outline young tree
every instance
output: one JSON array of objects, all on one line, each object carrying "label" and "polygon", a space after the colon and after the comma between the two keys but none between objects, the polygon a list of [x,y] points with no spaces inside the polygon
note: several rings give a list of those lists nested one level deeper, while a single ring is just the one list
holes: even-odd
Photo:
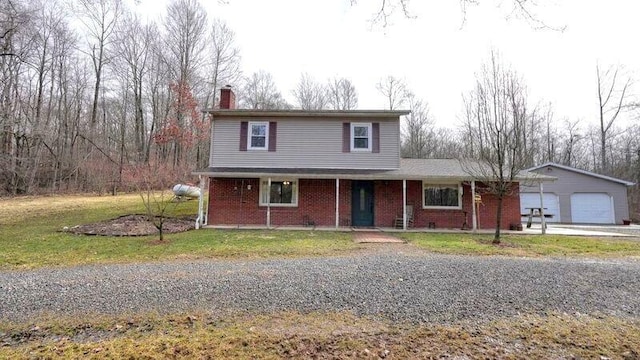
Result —
[{"label": "young tree", "polygon": [[521,171],[527,167],[523,150],[524,139],[523,134],[528,117],[526,92],[523,82],[516,72],[505,67],[493,51],[489,62],[483,65],[481,71],[476,77],[476,86],[464,100],[466,107],[465,122],[467,151],[465,155],[475,160],[460,159],[466,171],[476,179],[482,179],[485,191],[496,196],[498,202],[496,209],[496,225],[493,242],[499,245],[503,206],[503,199],[517,190],[518,184],[513,182]]}]

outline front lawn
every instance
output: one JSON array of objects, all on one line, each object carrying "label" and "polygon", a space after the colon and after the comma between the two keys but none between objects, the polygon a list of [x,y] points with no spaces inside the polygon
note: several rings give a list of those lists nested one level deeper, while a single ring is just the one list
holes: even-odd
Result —
[{"label": "front lawn", "polygon": [[[60,231],[65,227],[105,220],[127,214],[143,214],[144,210],[140,196],[136,194],[114,196],[89,196],[83,195],[40,197],[25,197],[0,200],[0,269],[33,268],[48,266],[68,266],[97,263],[134,262],[168,259],[181,259],[243,257],[296,256],[309,256],[330,254],[360,248],[352,240],[350,233],[309,231],[249,231],[205,229],[174,234],[166,234],[164,243],[156,242],[157,236],[126,237],[77,235]],[[177,206],[171,216],[195,215],[197,211],[197,201],[188,201]]]},{"label": "front lawn", "polygon": [[579,236],[549,235],[503,235],[501,244],[496,246],[491,243],[493,235],[456,234],[452,233],[404,233],[399,236],[414,245],[432,252],[450,254],[475,255],[539,256],[569,256],[592,257],[640,257],[640,241],[628,240],[621,238],[595,238]]}]

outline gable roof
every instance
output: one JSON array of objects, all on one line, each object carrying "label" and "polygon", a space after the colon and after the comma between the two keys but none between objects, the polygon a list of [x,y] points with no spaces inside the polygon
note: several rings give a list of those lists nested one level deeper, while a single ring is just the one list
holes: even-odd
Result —
[{"label": "gable roof", "polygon": [[324,117],[355,118],[386,118],[397,117],[410,114],[410,110],[302,110],[298,109],[292,110],[270,110],[248,109],[207,109],[202,111],[216,117],[272,117],[285,118],[289,117],[304,118]]},{"label": "gable roof", "polygon": [[541,169],[549,166],[589,176],[625,185],[626,186],[632,186],[636,183],[620,179],[600,174],[589,171],[576,168],[551,162],[548,162],[541,165],[530,168],[525,170],[529,172]]}]

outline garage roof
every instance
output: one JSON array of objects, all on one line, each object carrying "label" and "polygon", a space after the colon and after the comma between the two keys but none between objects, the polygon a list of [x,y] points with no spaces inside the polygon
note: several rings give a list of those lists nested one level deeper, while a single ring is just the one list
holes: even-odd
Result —
[{"label": "garage roof", "polygon": [[544,168],[549,166],[558,168],[594,177],[613,182],[619,183],[627,186],[631,186],[635,185],[635,183],[620,179],[600,174],[589,171],[576,168],[572,167],[551,162],[548,162],[541,165],[530,168],[524,171],[530,172]]}]

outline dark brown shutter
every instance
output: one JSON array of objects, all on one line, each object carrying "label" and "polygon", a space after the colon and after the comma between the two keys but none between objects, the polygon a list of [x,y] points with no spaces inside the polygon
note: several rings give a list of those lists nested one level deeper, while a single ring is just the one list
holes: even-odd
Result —
[{"label": "dark brown shutter", "polygon": [[248,126],[248,122],[241,122],[240,125],[240,141],[239,150],[242,151],[247,151],[247,144]]},{"label": "dark brown shutter", "polygon": [[372,126],[372,152],[375,153],[379,153],[380,151],[380,124],[378,123],[373,123]]},{"label": "dark brown shutter", "polygon": [[350,152],[351,144],[350,145],[351,140],[351,136],[350,131],[351,128],[350,123],[343,123],[343,145],[342,152],[344,153],[348,153]]},{"label": "dark brown shutter", "polygon": [[271,152],[275,152],[276,150],[277,129],[277,122],[269,122],[269,138],[268,151]]}]

